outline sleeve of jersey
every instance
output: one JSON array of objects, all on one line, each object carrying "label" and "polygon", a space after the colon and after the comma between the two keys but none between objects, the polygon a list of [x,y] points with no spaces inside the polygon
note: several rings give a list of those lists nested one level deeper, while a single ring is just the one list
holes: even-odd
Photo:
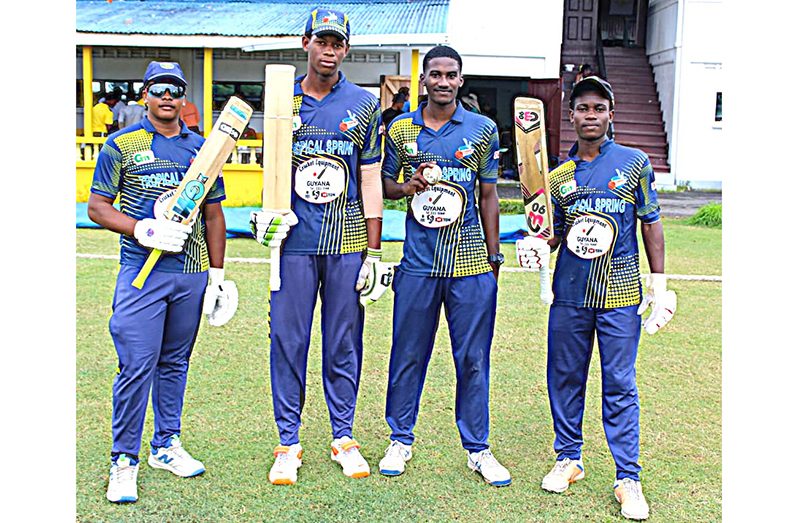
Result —
[{"label": "sleeve of jersey", "polygon": [[553,234],[558,237],[563,238],[565,230],[565,214],[560,202],[556,196],[553,193],[551,198],[552,204],[553,230]]},{"label": "sleeve of jersey", "polygon": [[120,183],[122,159],[122,155],[110,139],[103,145],[97,159],[91,187],[91,192],[110,198],[116,198],[120,187]]},{"label": "sleeve of jersey", "polygon": [[658,203],[654,172],[647,155],[643,163],[639,177],[639,183],[635,193],[636,212],[639,219],[644,223],[654,223],[660,219],[660,207]]},{"label": "sleeve of jersey", "polygon": [[361,164],[366,165],[379,162],[382,158],[382,136],[380,132],[381,118],[378,101],[375,98],[364,138],[364,144],[360,159]]},{"label": "sleeve of jersey", "polygon": [[487,147],[485,153],[480,160],[479,171],[479,179],[480,183],[496,183],[498,179],[498,167],[500,154],[499,151],[499,138],[497,129],[494,123],[491,131]]},{"label": "sleeve of jersey", "polygon": [[398,152],[391,134],[389,129],[389,132],[386,132],[384,155],[382,166],[382,176],[395,180],[398,180],[401,169],[401,164],[399,159]]}]

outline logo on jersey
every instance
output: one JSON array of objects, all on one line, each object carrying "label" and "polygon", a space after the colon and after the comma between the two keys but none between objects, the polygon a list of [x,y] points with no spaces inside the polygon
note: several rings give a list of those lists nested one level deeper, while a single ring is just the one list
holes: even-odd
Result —
[{"label": "logo on jersey", "polygon": [[351,111],[347,110],[348,116],[342,120],[339,125],[339,129],[343,132],[345,132],[357,126],[358,124],[357,120],[355,116]]},{"label": "logo on jersey", "polygon": [[613,190],[622,186],[627,182],[627,178],[624,175],[620,170],[616,168],[616,176],[613,177],[608,184],[608,189]]},{"label": "logo on jersey", "polygon": [[559,192],[561,197],[564,197],[576,191],[577,186],[575,180],[573,180],[563,184],[559,187]]},{"label": "logo on jersey", "polygon": [[650,185],[652,191],[656,191],[657,190],[655,181],[652,181]]},{"label": "logo on jersey", "polygon": [[136,152],[133,156],[133,161],[135,165],[140,165],[150,163],[156,160],[154,154],[151,150],[147,150],[143,151]]},{"label": "logo on jersey", "polygon": [[418,223],[427,228],[439,228],[447,226],[459,219],[463,209],[463,198],[459,192],[445,182],[441,182],[437,184],[428,186],[424,191],[415,194],[411,202],[411,207],[414,217]]},{"label": "logo on jersey", "polygon": [[609,221],[601,217],[588,215],[577,217],[567,234],[567,245],[568,249],[582,259],[595,259],[608,253],[612,245],[615,234],[613,227]]},{"label": "logo on jersey", "polygon": [[294,115],[292,121],[292,131],[295,132],[302,126],[302,121],[300,116],[298,115]]},{"label": "logo on jersey", "polygon": [[408,142],[403,145],[404,152],[408,155],[408,156],[413,157],[417,156],[418,152],[417,142]]},{"label": "logo on jersey", "polygon": [[346,174],[344,168],[338,163],[326,158],[313,158],[298,166],[295,175],[295,193],[308,203],[319,204],[324,204],[334,200],[343,194],[345,187],[345,180]]},{"label": "logo on jersey", "polygon": [[468,157],[474,153],[474,150],[471,142],[464,138],[464,145],[460,146],[455,153],[455,159],[461,160]]}]

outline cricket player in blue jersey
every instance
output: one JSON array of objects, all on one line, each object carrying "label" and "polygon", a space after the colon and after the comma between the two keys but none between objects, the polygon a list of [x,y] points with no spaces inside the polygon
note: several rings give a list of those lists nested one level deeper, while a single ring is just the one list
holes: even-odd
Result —
[{"label": "cricket player in blue jersey", "polygon": [[292,212],[287,216],[264,211],[252,213],[251,226],[257,241],[272,248],[283,243],[280,290],[270,294],[270,374],[274,413],[280,440],[269,476],[271,484],[291,485],[297,481],[297,471],[303,461],[299,433],[305,396],[307,362],[316,297],[321,297],[322,349],[322,381],[332,429],[331,458],[340,464],[346,477],[363,478],[371,472],[352,433],[363,354],[364,305],[377,299],[390,283],[390,269],[380,261],[382,214],[380,110],[378,98],[348,81],[339,68],[349,50],[350,22],[346,14],[333,10],[315,9],[308,18],[302,45],[307,54],[307,74],[295,80],[294,112]]},{"label": "cricket player in blue jersey", "polygon": [[[380,473],[390,476],[403,474],[406,462],[412,457],[413,431],[417,419],[425,375],[433,347],[441,309],[445,307],[456,371],[456,397],[455,416],[462,443],[467,452],[467,467],[481,474],[490,485],[502,486],[511,484],[510,473],[494,457],[489,447],[489,386],[490,352],[495,323],[498,273],[503,258],[499,251],[499,212],[496,186],[499,156],[499,143],[496,125],[486,117],[465,110],[456,98],[463,81],[461,56],[449,46],[436,46],[424,56],[422,77],[429,99],[415,111],[397,116],[386,130],[385,157],[382,171],[385,194],[388,199],[407,198],[406,236],[402,259],[397,269],[393,288],[395,293],[392,343],[387,393],[386,420],[391,430],[390,443],[379,465]],[[479,188],[478,206],[475,192],[478,184]],[[399,183],[400,172],[405,180]]]},{"label": "cricket player in blue jersey", "polygon": [[[101,226],[120,234],[121,258],[109,326],[118,357],[118,371],[113,384],[113,402],[111,464],[107,500],[120,503],[136,501],[139,453],[148,399],[151,390],[154,415],[154,430],[148,462],[152,467],[165,469],[181,477],[195,476],[205,471],[204,465],[189,454],[181,445],[181,418],[190,357],[204,309],[211,325],[222,325],[235,313],[238,295],[232,282],[224,280],[225,221],[220,202],[226,197],[221,175],[207,197],[203,209],[191,226],[167,220],[163,216],[164,202],[176,189],[204,141],[180,121],[187,83],[179,64],[171,62],[151,62],[144,73],[144,95],[148,110],[146,118],[111,135],[103,146],[97,160],[88,207],[89,217]],[[141,290],[134,288],[132,283],[153,247],[165,251]],[[119,196],[119,211],[112,205]]]},{"label": "cricket player in blue jersey", "polygon": [[[664,269],[664,238],[653,169],[646,154],[639,150],[619,145],[606,136],[614,114],[614,97],[610,84],[597,77],[588,77],[575,84],[570,97],[570,118],[578,137],[566,161],[550,173],[555,238],[547,244],[537,239],[525,239],[518,242],[517,254],[521,265],[529,268],[548,262],[550,248],[562,245],[555,268],[548,332],[547,382],[555,436],[556,464],[542,480],[542,489],[560,494],[586,475],[582,454],[582,426],[587,378],[593,344],[597,337],[602,371],[602,411],[605,434],[616,465],[615,497],[621,504],[621,515],[630,519],[646,519],[650,511],[640,484],[639,443],[639,408],[635,364],[642,326],[651,335],[671,320],[676,308],[676,294],[667,290]],[[639,251],[636,233],[638,221],[651,272],[647,294],[643,298],[640,278]],[[640,316],[651,304],[654,309],[643,323]]]}]

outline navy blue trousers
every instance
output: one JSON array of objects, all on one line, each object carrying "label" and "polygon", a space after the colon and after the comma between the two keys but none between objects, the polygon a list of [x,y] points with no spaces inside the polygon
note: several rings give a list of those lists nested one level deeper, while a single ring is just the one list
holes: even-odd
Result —
[{"label": "navy blue trousers", "polygon": [[604,429],[609,448],[616,464],[616,479],[631,478],[639,481],[639,405],[635,365],[641,330],[641,317],[636,314],[637,306],[608,309],[580,308],[553,304],[550,310],[548,334],[547,382],[555,436],[554,449],[560,459],[580,459],[583,442],[582,427],[588,372],[595,337],[597,338],[601,363],[602,389],[602,413]]},{"label": "navy blue trousers", "polygon": [[154,417],[154,434],[150,444],[154,447],[165,446],[169,437],[181,432],[181,418],[190,357],[200,324],[202,303],[208,277],[208,272],[189,274],[152,271],[143,289],[136,289],[131,285],[140,268],[122,265],[117,280],[109,326],[118,357],[118,373],[113,382],[112,459],[122,453],[138,456],[149,395],[151,389]]},{"label": "navy blue trousers", "polygon": [[463,447],[470,452],[477,452],[488,448],[490,351],[496,315],[497,283],[492,273],[465,277],[447,278],[419,277],[398,270],[392,287],[395,291],[392,346],[390,360],[386,407],[386,420],[392,431],[391,439],[411,446],[415,438],[413,431],[418,415],[422,391],[439,321],[441,306],[445,307],[456,373],[456,393],[455,416]]},{"label": "navy blue trousers", "polygon": [[342,255],[283,255],[281,262],[281,290],[271,293],[270,370],[274,413],[281,445],[291,445],[299,442],[299,431],[305,398],[307,363],[314,309],[318,295],[321,299],[322,361],[322,382],[329,413],[333,438],[351,437],[362,363],[364,310],[359,301],[359,294],[354,289],[362,262],[362,254],[357,253]]}]

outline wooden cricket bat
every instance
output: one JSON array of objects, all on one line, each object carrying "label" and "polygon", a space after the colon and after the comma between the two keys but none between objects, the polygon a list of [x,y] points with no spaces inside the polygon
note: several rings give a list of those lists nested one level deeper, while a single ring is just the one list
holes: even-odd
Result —
[{"label": "wooden cricket bat", "polygon": [[[262,207],[264,211],[286,214],[291,211],[292,154],[293,132],[293,99],[296,68],[292,65],[280,64],[267,64],[265,68],[264,108],[263,181]],[[271,262],[269,286],[271,291],[277,291],[281,288],[280,271],[280,247],[272,247],[270,256]]]},{"label": "wooden cricket bat", "polygon": [[[168,201],[164,215],[168,220],[189,224],[195,219],[205,198],[209,192],[236,144],[238,139],[244,131],[252,115],[252,108],[244,101],[236,97],[231,97],[219,115],[210,133],[185,174],[174,194]],[[160,249],[153,249],[137,276],[131,284],[140,290],[162,254]]]},{"label": "wooden cricket bat", "polygon": [[[530,234],[546,240],[552,239],[553,234],[553,221],[548,172],[548,159],[545,136],[544,104],[540,99],[527,97],[517,97],[514,102],[515,137],[518,159],[518,168],[527,224]],[[540,274],[541,296],[550,292],[550,278],[548,265],[541,268]]]}]

